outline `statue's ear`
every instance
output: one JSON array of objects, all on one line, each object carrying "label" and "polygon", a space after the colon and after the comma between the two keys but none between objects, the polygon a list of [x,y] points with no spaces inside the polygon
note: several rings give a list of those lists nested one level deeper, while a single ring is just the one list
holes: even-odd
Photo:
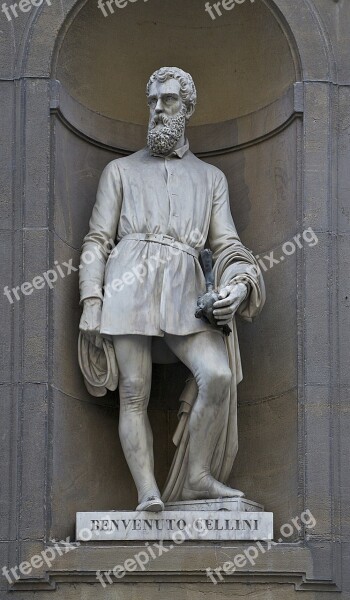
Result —
[{"label": "statue's ear", "polygon": [[187,106],[186,115],[186,119],[188,122],[192,116],[195,110],[195,105],[193,104],[191,104]]}]

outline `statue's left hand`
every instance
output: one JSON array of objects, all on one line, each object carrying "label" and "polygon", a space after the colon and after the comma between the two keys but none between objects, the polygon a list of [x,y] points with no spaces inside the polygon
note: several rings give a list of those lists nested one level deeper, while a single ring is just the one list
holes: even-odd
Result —
[{"label": "statue's left hand", "polygon": [[230,284],[221,289],[219,293],[219,300],[216,301],[213,306],[213,314],[216,320],[218,326],[223,327],[221,326],[227,325],[231,322],[235,313],[240,305],[247,296],[248,290],[246,285],[242,282],[235,284]]},{"label": "statue's left hand", "polygon": [[82,314],[79,326],[80,331],[94,344],[98,347],[102,347],[102,338],[100,334],[101,321],[102,307],[102,301],[97,298],[86,298],[84,302],[83,314]]}]

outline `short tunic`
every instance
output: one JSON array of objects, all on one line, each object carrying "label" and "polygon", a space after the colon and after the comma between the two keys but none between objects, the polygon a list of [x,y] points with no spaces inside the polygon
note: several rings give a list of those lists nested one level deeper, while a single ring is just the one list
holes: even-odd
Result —
[{"label": "short tunic", "polygon": [[[81,302],[90,297],[103,298],[101,333],[111,335],[136,334],[163,337],[165,332],[176,335],[186,335],[210,329],[213,327],[195,317],[197,299],[205,290],[205,280],[198,258],[186,252],[161,243],[124,238],[130,234],[163,234],[183,243],[199,252],[205,245],[207,238],[215,259],[231,246],[242,247],[231,216],[227,180],[219,169],[196,158],[186,145],[165,158],[151,155],[148,148],[109,163],[103,171],[98,188],[96,201],[90,221],[90,231],[84,239],[83,251],[80,270],[80,284]],[[110,254],[111,240],[118,243]],[[91,253],[96,259],[91,261]]]}]

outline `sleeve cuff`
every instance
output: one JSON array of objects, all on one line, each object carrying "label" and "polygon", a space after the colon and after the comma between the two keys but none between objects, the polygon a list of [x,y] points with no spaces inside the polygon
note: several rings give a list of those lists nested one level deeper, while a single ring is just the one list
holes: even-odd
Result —
[{"label": "sleeve cuff", "polygon": [[86,292],[81,294],[80,301],[79,305],[80,304],[82,307],[84,300],[85,300],[89,298],[95,298],[100,300],[103,301],[103,295],[101,291],[99,291],[93,290],[95,291],[91,292],[86,291]]},{"label": "sleeve cuff", "polygon": [[238,275],[233,278],[230,282],[231,286],[233,284],[243,283],[246,287],[246,294],[245,298],[241,301],[243,302],[247,299],[249,295],[251,290],[251,286],[249,281],[247,277],[243,274],[242,275]]}]

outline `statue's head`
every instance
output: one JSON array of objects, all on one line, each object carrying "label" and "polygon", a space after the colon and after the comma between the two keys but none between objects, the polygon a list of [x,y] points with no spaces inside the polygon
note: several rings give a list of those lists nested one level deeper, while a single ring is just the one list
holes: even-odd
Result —
[{"label": "statue's head", "polygon": [[196,88],[191,75],[176,67],[162,67],[151,76],[147,86],[147,99],[150,110],[150,116],[148,132],[148,145],[152,152],[156,154],[167,155],[177,144],[184,133],[186,125],[194,112],[197,98]]}]

